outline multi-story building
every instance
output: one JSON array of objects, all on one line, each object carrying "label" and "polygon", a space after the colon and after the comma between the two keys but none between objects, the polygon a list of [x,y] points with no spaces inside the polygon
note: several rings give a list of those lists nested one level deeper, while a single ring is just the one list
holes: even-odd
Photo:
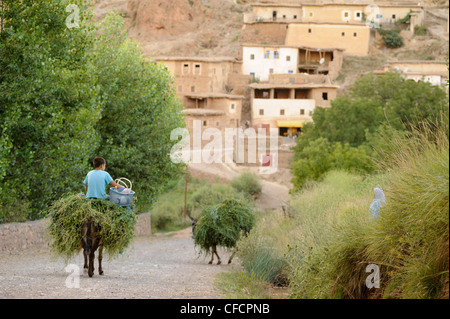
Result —
[{"label": "multi-story building", "polygon": [[254,83],[249,86],[251,90],[252,125],[259,127],[263,127],[278,128],[281,136],[286,135],[290,136],[301,129],[305,123],[311,121],[314,110],[317,106],[326,107],[331,106],[330,101],[336,97],[338,86],[329,84],[288,84]]},{"label": "multi-story building", "polygon": [[213,92],[216,93],[223,93],[228,91],[227,84],[231,75],[241,73],[242,64],[234,58],[228,57],[216,57],[212,58],[196,57],[158,57],[154,59],[158,63],[163,63],[174,77],[176,85],[176,92],[184,104],[186,94]]},{"label": "multi-story building", "polygon": [[268,81],[270,74],[294,74],[301,73],[330,75],[332,80],[337,77],[341,68],[343,60],[343,49],[335,48],[315,48],[294,46],[276,45],[261,45],[243,44],[243,61],[242,68],[244,74],[252,75],[255,81]]},{"label": "multi-story building", "polygon": [[370,27],[364,24],[358,23],[334,23],[304,22],[298,23],[290,23],[287,32],[285,42],[286,46],[294,46],[321,47],[325,44],[329,47],[338,48],[344,51],[345,54],[351,55],[364,56],[368,55],[371,35],[370,34]]},{"label": "multi-story building", "polygon": [[444,61],[388,61],[384,66],[383,70],[378,70],[374,71],[374,74],[381,75],[385,74],[387,72],[392,72],[396,71],[402,73],[408,79],[416,81],[423,81],[431,83],[433,85],[438,85],[438,86],[446,84],[449,78],[449,72],[447,63]]}]

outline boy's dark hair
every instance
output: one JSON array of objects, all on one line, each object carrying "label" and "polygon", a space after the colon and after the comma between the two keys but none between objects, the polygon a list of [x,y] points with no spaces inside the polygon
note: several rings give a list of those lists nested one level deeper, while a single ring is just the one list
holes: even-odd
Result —
[{"label": "boy's dark hair", "polygon": [[105,159],[101,157],[95,157],[93,160],[94,169],[95,168],[97,168],[101,166],[101,165],[106,163]]}]

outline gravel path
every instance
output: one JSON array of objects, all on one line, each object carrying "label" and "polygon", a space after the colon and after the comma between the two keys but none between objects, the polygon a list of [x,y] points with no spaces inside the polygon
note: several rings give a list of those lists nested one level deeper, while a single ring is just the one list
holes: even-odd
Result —
[{"label": "gravel path", "polygon": [[[69,262],[75,267],[70,271],[66,272],[66,265],[62,260],[52,258],[48,249],[30,250],[15,254],[0,254],[0,298],[68,298],[72,299],[105,298],[148,298],[175,299],[206,298],[210,299],[223,298],[213,283],[216,274],[233,269],[240,269],[238,260],[234,260],[232,265],[208,265],[209,257],[199,256],[190,237],[190,229],[171,234],[146,237],[137,237],[125,253],[114,260],[110,260],[104,255],[103,264],[104,276],[99,276],[97,270],[92,278],[88,277],[87,273],[83,272],[83,257],[81,253]],[[76,285],[75,277],[79,277],[79,288],[67,288],[66,280],[70,286]],[[227,252],[219,251],[219,254],[226,263]],[[75,276],[78,270],[81,276]],[[95,265],[97,269],[97,260]]]},{"label": "gravel path", "polygon": [[[104,276],[99,276],[97,270],[91,279],[83,269],[83,257],[81,252],[69,262],[69,266],[61,260],[52,258],[49,248],[31,249],[15,253],[0,253],[0,299],[9,298],[40,298],[45,299],[62,298],[66,299],[113,298],[119,299],[130,298],[179,299],[215,299],[224,297],[213,283],[217,274],[230,270],[242,270],[237,256],[231,265],[226,264],[230,253],[218,248],[224,265],[208,265],[210,256],[199,255],[191,237],[191,228],[188,229],[170,234],[136,237],[132,245],[120,257],[110,260],[104,255],[103,264]],[[257,204],[264,209],[279,209],[281,205],[289,196],[289,189],[285,186],[261,179],[263,189]],[[214,176],[218,176],[228,180],[240,174],[222,165],[204,166],[190,168]]]}]

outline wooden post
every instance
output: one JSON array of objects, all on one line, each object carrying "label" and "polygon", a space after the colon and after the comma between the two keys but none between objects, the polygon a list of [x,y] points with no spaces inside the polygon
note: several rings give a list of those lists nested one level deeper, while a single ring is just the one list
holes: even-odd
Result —
[{"label": "wooden post", "polygon": [[184,202],[184,218],[186,218],[187,210],[187,193],[188,177],[188,165],[186,165],[185,181],[185,185]]}]

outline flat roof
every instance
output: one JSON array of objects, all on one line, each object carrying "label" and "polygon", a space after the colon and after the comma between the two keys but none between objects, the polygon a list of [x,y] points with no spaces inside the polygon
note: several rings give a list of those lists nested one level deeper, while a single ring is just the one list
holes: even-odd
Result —
[{"label": "flat roof", "polygon": [[241,45],[243,47],[269,47],[286,48],[305,49],[319,51],[331,51],[335,50],[344,51],[346,50],[342,48],[332,48],[318,47],[298,46],[283,45],[269,44],[250,44],[246,43]]},{"label": "flat roof", "polygon": [[205,92],[203,93],[198,93],[188,94],[184,94],[185,97],[196,99],[213,98],[218,98],[237,99],[244,99],[245,97],[241,95],[236,95],[224,93]]},{"label": "flat roof", "polygon": [[324,88],[333,88],[338,89],[339,87],[338,85],[324,84],[315,84],[309,83],[301,84],[297,83],[293,84],[289,83],[290,84],[282,84],[260,83],[253,83],[249,85],[249,87],[255,89],[270,89],[274,88],[285,89],[297,89],[295,88],[303,89]]},{"label": "flat roof", "polygon": [[[282,4],[272,3],[254,3],[250,5],[253,7],[287,7],[300,8],[304,6],[361,6],[365,6],[370,5],[375,3],[368,1],[362,1],[358,3],[333,3],[329,2],[325,3],[306,3],[292,4],[286,3]],[[410,7],[423,8],[423,6],[418,4],[418,2],[393,3],[389,2],[384,2],[382,3],[376,3],[377,6],[382,7]]]},{"label": "flat roof", "polygon": [[[374,4],[373,2],[361,2],[359,3],[304,3],[300,5],[303,6],[322,6],[320,7],[327,6],[365,6],[369,5]],[[418,4],[417,2],[405,3],[397,3],[393,4],[393,3],[386,2],[384,3],[375,3],[378,7],[408,7],[423,8],[423,6]]]},{"label": "flat roof", "polygon": [[281,3],[280,4],[276,3],[260,3],[256,2],[251,4],[252,7],[286,7],[301,8],[301,4],[297,4]]},{"label": "flat roof", "polygon": [[397,61],[389,60],[385,63],[388,64],[396,64],[394,63],[403,64],[446,64],[448,63],[444,61],[430,60],[401,60]]},{"label": "flat roof", "polygon": [[213,109],[201,108],[188,108],[183,110],[180,112],[187,115],[204,116],[210,116],[225,115],[225,112],[223,111]]},{"label": "flat roof", "polygon": [[210,57],[197,57],[175,56],[159,56],[152,59],[155,61],[186,61],[207,62],[241,62],[236,59],[237,58],[224,56]]},{"label": "flat roof", "polygon": [[355,26],[356,26],[368,28],[370,27],[364,22],[358,22],[360,23],[354,22],[333,22],[313,21],[302,21],[300,22],[292,22],[288,23],[291,25],[300,24],[313,24],[325,26],[326,25],[337,25],[350,26],[348,25]]},{"label": "flat roof", "polygon": [[[421,72],[415,71],[409,72],[411,71],[404,72],[399,70],[397,72],[401,74],[412,75],[431,76],[438,76],[447,77],[449,76],[448,73],[438,72],[427,72],[425,71]],[[372,72],[374,73],[372,74],[379,75],[383,75],[387,73],[391,73],[395,72],[395,70],[386,70],[388,71],[382,70],[376,70]]]}]

